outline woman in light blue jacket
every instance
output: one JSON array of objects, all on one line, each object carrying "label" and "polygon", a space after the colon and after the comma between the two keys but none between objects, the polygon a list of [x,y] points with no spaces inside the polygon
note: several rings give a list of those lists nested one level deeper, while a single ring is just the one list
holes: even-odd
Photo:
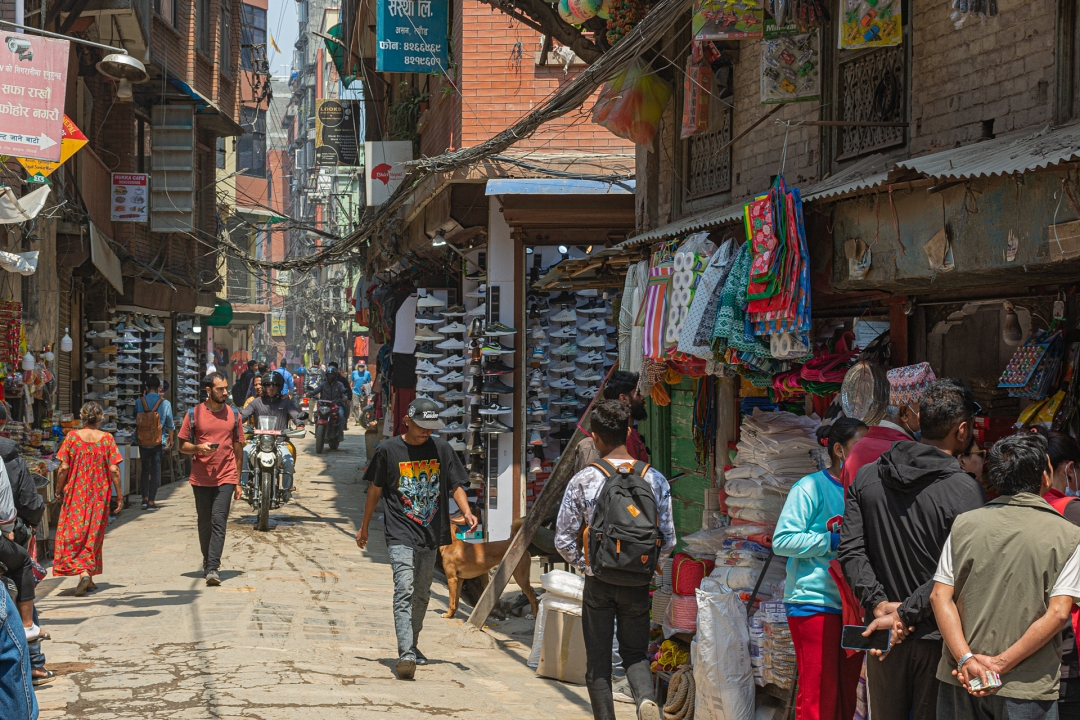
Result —
[{"label": "woman in light blue jacket", "polygon": [[819,440],[829,449],[831,467],[800,479],[792,488],[785,503],[774,534],[773,549],[776,555],[788,557],[784,599],[799,672],[799,680],[796,715],[801,720],[849,720],[854,714],[857,687],[862,663],[861,653],[849,659],[840,645],[842,629],[842,606],[839,589],[829,572],[829,562],[835,558],[844,508],[844,496],[839,477],[844,460],[854,444],[866,434],[868,427],[859,420],[840,418],[818,432]]}]

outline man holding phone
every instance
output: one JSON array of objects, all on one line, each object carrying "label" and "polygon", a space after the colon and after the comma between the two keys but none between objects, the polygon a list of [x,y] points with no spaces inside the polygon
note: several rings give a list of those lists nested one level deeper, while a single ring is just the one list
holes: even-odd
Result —
[{"label": "man holding phone", "polygon": [[198,529],[203,561],[203,569],[207,586],[220,586],[219,568],[224,545],[227,521],[232,499],[240,497],[240,468],[243,456],[244,438],[238,410],[227,404],[228,384],[222,373],[214,371],[208,374],[202,381],[207,395],[206,401],[193,407],[185,414],[178,437],[181,441],[180,452],[193,455],[190,482],[193,489],[198,519]]},{"label": "man holding phone", "polygon": [[1047,453],[1047,440],[1039,435],[1023,433],[1001,439],[989,451],[989,481],[1002,493],[982,508],[960,515],[954,522],[935,573],[931,602],[945,644],[936,674],[941,683],[936,711],[940,720],[974,720],[978,718],[1021,718],[1025,720],[1056,720],[1060,677],[1061,631],[1069,620],[1072,605],[1080,596],[1080,529],[1064,518],[1040,496],[1050,488],[1054,474]]}]

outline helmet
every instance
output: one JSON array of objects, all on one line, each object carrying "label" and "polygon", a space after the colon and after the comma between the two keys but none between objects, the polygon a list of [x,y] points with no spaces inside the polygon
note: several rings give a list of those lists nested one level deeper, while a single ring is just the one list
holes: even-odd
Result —
[{"label": "helmet", "polygon": [[272,372],[263,376],[263,384],[264,388],[273,385],[280,389],[284,387],[285,383],[283,376],[277,372]]}]

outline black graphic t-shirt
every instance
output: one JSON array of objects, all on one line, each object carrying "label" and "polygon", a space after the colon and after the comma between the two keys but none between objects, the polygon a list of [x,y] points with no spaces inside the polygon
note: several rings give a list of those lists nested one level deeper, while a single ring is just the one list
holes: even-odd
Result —
[{"label": "black graphic t-shirt", "polygon": [[430,439],[421,446],[411,446],[399,436],[381,442],[364,475],[365,480],[381,488],[386,510],[384,521],[387,546],[403,545],[416,549],[434,549],[451,543],[448,502],[453,490],[466,484],[467,474],[458,457],[444,440]]}]

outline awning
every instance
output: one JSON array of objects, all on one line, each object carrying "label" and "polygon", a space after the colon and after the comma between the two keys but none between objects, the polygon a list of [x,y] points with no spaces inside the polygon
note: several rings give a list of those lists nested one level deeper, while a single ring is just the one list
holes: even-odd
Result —
[{"label": "awning", "polygon": [[807,202],[843,196],[878,187],[886,183],[893,162],[879,154],[874,154],[857,162],[832,176],[807,188],[801,192],[802,202]]},{"label": "awning", "polygon": [[743,216],[745,201],[734,205],[701,213],[687,217],[630,238],[621,243],[616,247],[625,248],[685,235],[697,231],[711,229],[724,225]]},{"label": "awning", "polygon": [[1080,160],[1080,122],[1058,128],[1048,125],[1037,131],[1025,130],[974,144],[897,162],[896,169],[912,171],[931,178],[963,180],[973,178],[1026,173],[1062,163]]},{"label": "awning", "polygon": [[216,136],[225,137],[241,136],[244,132],[242,127],[212,101],[204,96],[180,79],[171,76],[167,79],[171,85],[195,101],[194,106],[197,119],[201,119],[205,125],[215,132]]},{"label": "awning", "polygon": [[205,325],[213,327],[224,327],[229,325],[233,318],[233,309],[230,302],[223,300],[218,300],[213,311],[206,320]]},{"label": "awning", "polygon": [[489,196],[498,195],[585,195],[608,194],[634,194],[635,181],[630,180],[615,184],[591,180],[552,178],[521,178],[517,179],[488,179],[485,194]]},{"label": "awning", "polygon": [[108,239],[91,220],[90,230],[91,260],[93,264],[119,293],[123,294],[124,288],[121,261],[108,245]]},{"label": "awning", "polygon": [[13,190],[6,186],[0,187],[0,224],[11,224],[27,222],[34,219],[42,210],[51,190],[47,184],[21,197],[16,197]]}]

